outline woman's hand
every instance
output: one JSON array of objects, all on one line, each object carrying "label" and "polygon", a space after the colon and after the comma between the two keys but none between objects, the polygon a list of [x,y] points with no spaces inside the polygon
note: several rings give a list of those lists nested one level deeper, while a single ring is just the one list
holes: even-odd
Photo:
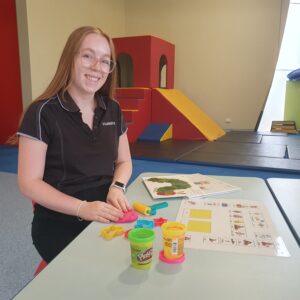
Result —
[{"label": "woman's hand", "polygon": [[86,202],[83,203],[82,202],[77,215],[77,216],[82,219],[88,221],[96,221],[104,223],[108,223],[111,221],[115,222],[119,220],[119,219],[123,217],[123,213],[121,209],[119,209],[108,203],[100,201]]},{"label": "woman's hand", "polygon": [[129,202],[128,201],[123,191],[122,190],[115,187],[111,186],[107,195],[107,197],[106,201],[113,206],[118,209],[124,212],[127,212],[130,208]]}]

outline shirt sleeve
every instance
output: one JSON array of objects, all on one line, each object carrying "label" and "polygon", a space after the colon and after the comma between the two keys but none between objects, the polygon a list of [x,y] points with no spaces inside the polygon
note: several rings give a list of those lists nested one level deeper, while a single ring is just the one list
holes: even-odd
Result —
[{"label": "shirt sleeve", "polygon": [[47,101],[38,101],[30,104],[29,108],[25,112],[21,124],[17,133],[20,136],[26,136],[30,138],[42,141],[48,144],[49,142],[50,131],[49,124],[46,119],[46,111],[45,106],[46,108]]},{"label": "shirt sleeve", "polygon": [[119,123],[118,121],[119,127],[119,136],[123,134],[127,131],[127,125],[124,119],[124,116],[120,107],[120,105],[118,105],[119,113],[118,111],[119,115]]}]

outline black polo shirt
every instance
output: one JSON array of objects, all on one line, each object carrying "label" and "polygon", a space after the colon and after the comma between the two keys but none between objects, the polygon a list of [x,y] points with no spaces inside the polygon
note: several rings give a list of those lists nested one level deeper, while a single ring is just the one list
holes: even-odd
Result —
[{"label": "black polo shirt", "polygon": [[105,96],[96,95],[96,107],[94,117],[92,130],[82,120],[81,113],[77,105],[67,92],[63,95],[57,95],[49,99],[35,102],[31,104],[25,114],[21,125],[17,134],[45,142],[48,146],[46,156],[44,176],[44,181],[61,191],[70,195],[83,190],[99,186],[101,184],[105,184],[111,182],[118,153],[119,136],[123,134],[127,128],[125,124],[119,104]]}]

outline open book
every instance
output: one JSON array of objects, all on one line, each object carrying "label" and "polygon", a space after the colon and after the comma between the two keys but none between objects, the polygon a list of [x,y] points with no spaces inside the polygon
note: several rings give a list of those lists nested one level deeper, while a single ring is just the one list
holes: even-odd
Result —
[{"label": "open book", "polygon": [[196,174],[180,174],[168,175],[145,177],[142,178],[144,183],[153,199],[167,198],[182,197],[203,197],[235,191],[241,188],[232,185],[220,180],[207,176],[198,173]]}]

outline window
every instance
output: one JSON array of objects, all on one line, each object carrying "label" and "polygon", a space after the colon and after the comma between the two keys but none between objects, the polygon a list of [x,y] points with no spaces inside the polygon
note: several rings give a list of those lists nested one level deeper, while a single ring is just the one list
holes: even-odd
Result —
[{"label": "window", "polygon": [[119,55],[117,59],[118,77],[118,86],[121,87],[132,87],[133,85],[133,64],[132,59],[129,54],[123,53]]},{"label": "window", "polygon": [[279,55],[273,80],[260,122],[258,129],[258,131],[270,131],[272,122],[276,120],[284,120],[284,109],[287,74],[296,69],[300,68],[300,41],[299,37],[300,33],[300,0],[291,0],[289,6],[284,32]]},{"label": "window", "polygon": [[160,59],[159,66],[159,87],[162,88],[166,88],[166,80],[167,64],[167,60],[165,55],[162,55]]}]

